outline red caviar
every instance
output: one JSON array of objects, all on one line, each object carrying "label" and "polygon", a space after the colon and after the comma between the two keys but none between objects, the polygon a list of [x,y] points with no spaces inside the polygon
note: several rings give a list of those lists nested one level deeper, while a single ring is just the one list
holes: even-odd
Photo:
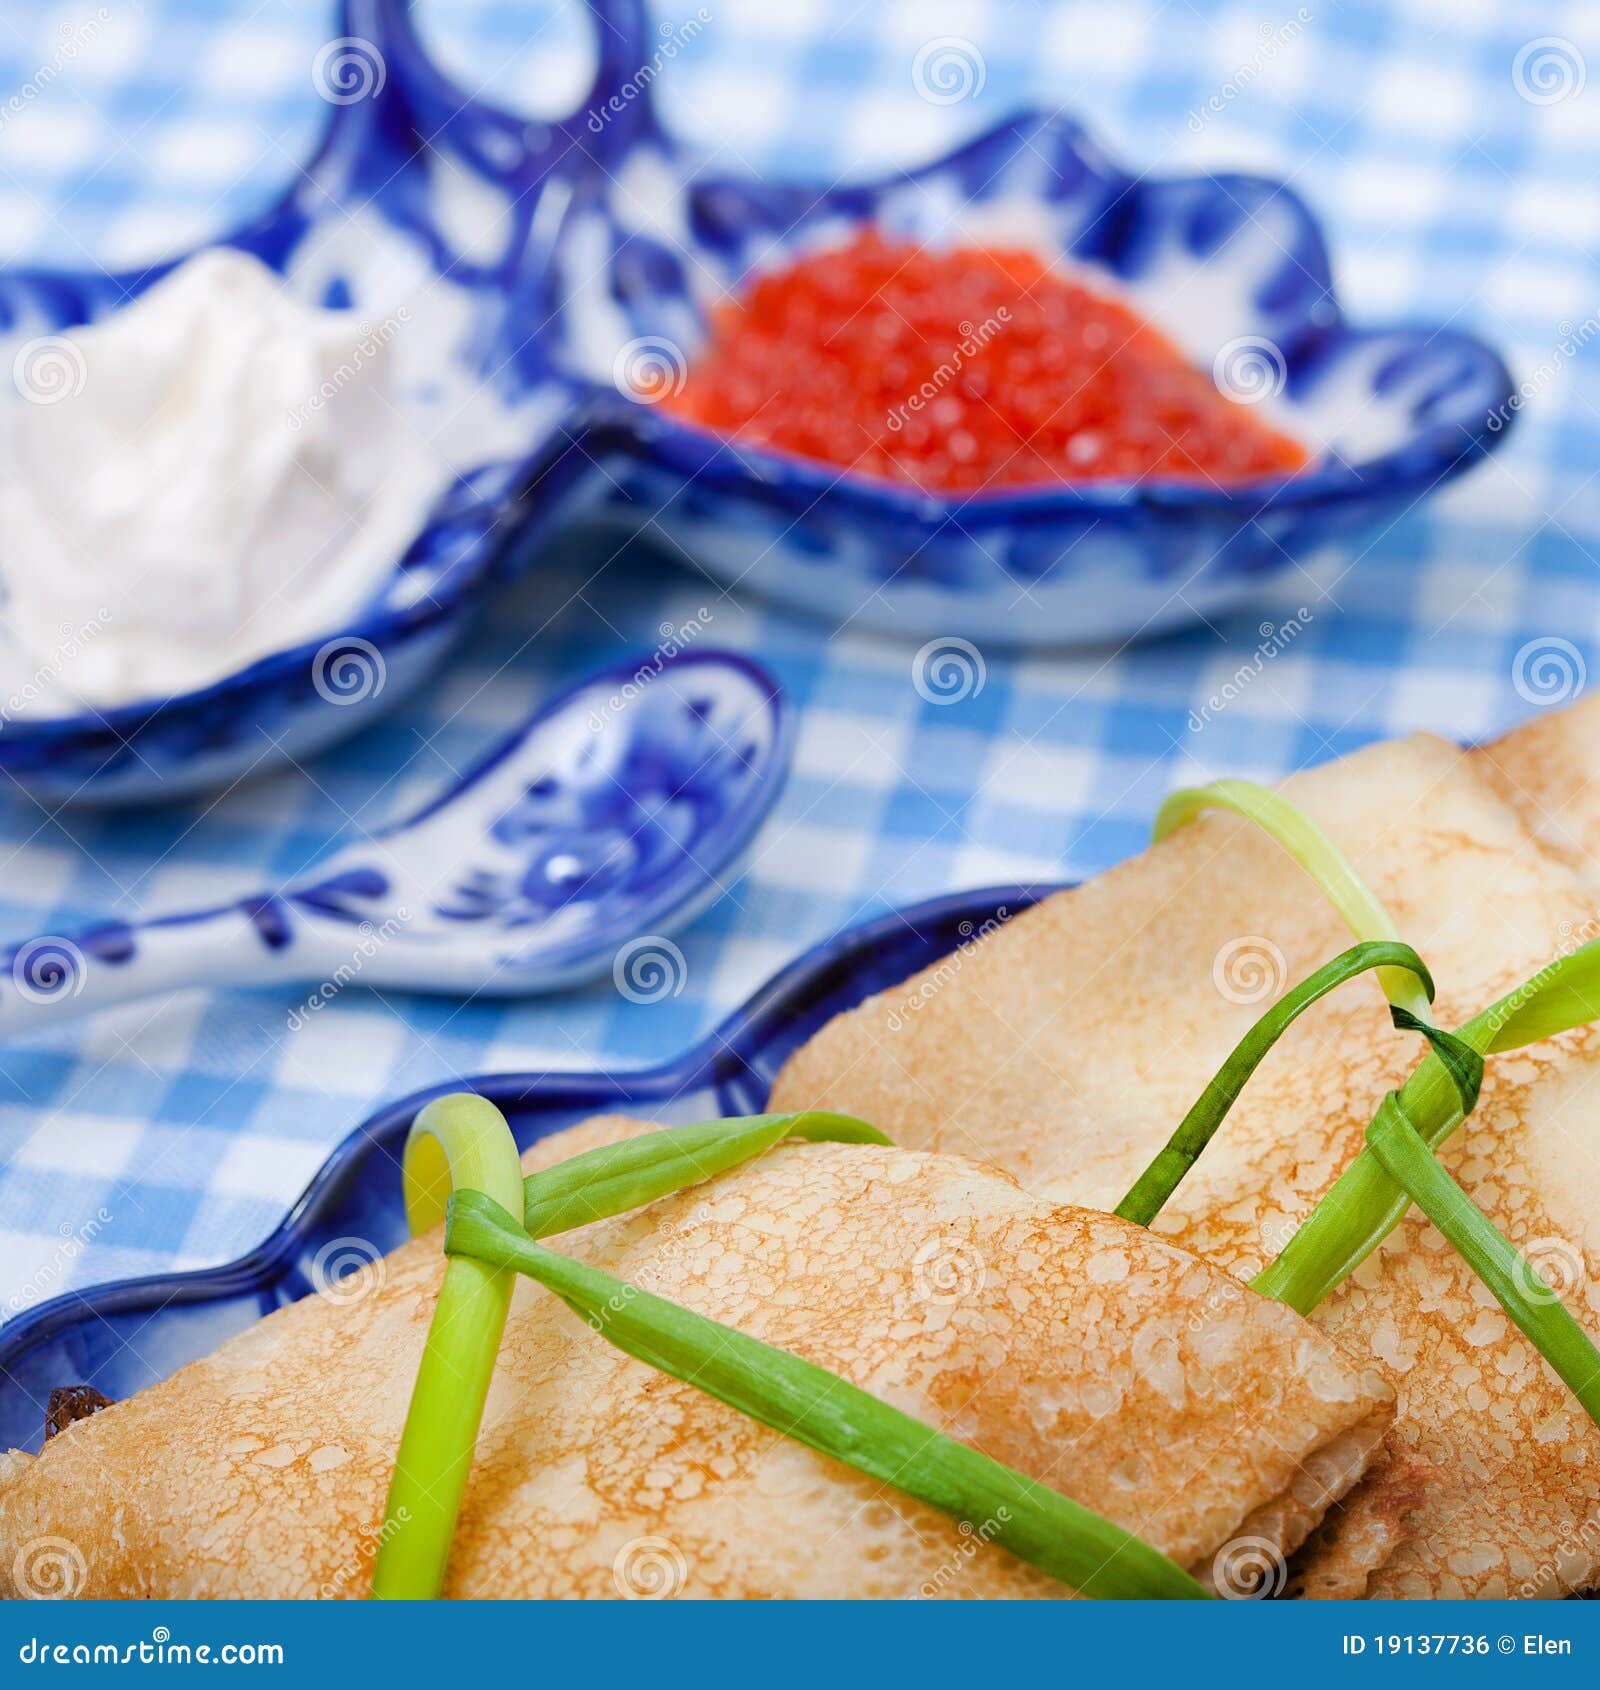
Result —
[{"label": "red caviar", "polygon": [[1167,337],[1127,307],[1025,251],[970,248],[931,251],[866,230],[842,248],[816,253],[756,280],[741,300],[716,311],[707,345],[666,408],[703,426],[845,469],[934,490],[970,490],[1065,481],[1159,477],[1223,484],[1296,471],[1308,461],[1305,449],[1220,392],[1207,373],[1192,366]]}]

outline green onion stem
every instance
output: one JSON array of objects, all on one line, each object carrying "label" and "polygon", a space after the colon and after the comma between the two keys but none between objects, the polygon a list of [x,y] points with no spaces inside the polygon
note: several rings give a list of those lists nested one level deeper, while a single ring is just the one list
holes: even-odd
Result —
[{"label": "green onion stem", "polygon": [[[1158,843],[1209,808],[1227,809],[1253,822],[1280,844],[1322,888],[1358,941],[1398,941],[1400,934],[1392,918],[1347,857],[1311,818],[1279,793],[1245,780],[1223,779],[1206,786],[1176,790],[1162,804],[1153,827],[1153,840]],[[1389,1001],[1424,1019],[1428,1003],[1414,975],[1405,969],[1381,969],[1378,978]]]},{"label": "green onion stem", "polygon": [[[1250,1283],[1255,1290],[1307,1314],[1351,1274],[1399,1223],[1411,1201],[1369,1148],[1364,1148],[1341,1174],[1275,1260]],[[1459,1029],[1456,1038],[1483,1056],[1517,1048],[1600,1018],[1600,941],[1592,941],[1547,966]],[[1430,1053],[1398,1092],[1399,1106],[1430,1151],[1437,1151],[1464,1117],[1456,1084],[1437,1054]]]},{"label": "green onion stem", "polygon": [[720,1400],[742,1413],[958,1519],[985,1523],[990,1536],[1014,1554],[1088,1596],[1205,1598],[1206,1589],[1158,1550],[1076,1502],[905,1414],[829,1371],[553,1251],[527,1237],[504,1207],[470,1190],[453,1197],[445,1248],[527,1275],[559,1296],[600,1334],[625,1353]]},{"label": "green onion stem", "polygon": [[[789,1137],[862,1143],[889,1143],[877,1129],[851,1117],[823,1112],[775,1114],[662,1129],[581,1154],[524,1180],[514,1139],[501,1113],[485,1100],[468,1093],[436,1099],[419,1112],[406,1142],[402,1168],[407,1224],[415,1236],[442,1222],[452,1190],[475,1190],[523,1212],[529,1231],[542,1236],[622,1213],[728,1169]],[[372,1595],[383,1598],[434,1598],[440,1591],[510,1299],[512,1278],[506,1270],[460,1256],[449,1263],[426,1343],[394,1470],[373,1574]]]},{"label": "green onion stem", "polygon": [[[448,1556],[512,1291],[512,1276],[503,1269],[464,1257],[449,1261],[427,1338],[393,1472],[373,1571],[372,1594],[379,1598],[433,1597],[442,1588]],[[431,1101],[416,1116],[402,1156],[407,1222],[415,1234],[442,1220],[451,1188],[469,1187],[520,1207],[524,1187],[516,1145],[502,1114],[483,1098],[458,1093]]]},{"label": "green onion stem", "polygon": [[1373,1154],[1489,1288],[1512,1321],[1537,1348],[1578,1400],[1591,1419],[1600,1426],[1600,1353],[1533,1264],[1508,1241],[1437,1160],[1403,1110],[1396,1093],[1387,1095],[1366,1135]]},{"label": "green onion stem", "polygon": [[715,1175],[761,1153],[786,1138],[887,1145],[890,1141],[877,1129],[853,1117],[818,1111],[711,1121],[684,1127],[660,1129],[580,1154],[526,1179],[522,1207],[524,1228],[534,1238],[551,1236],[602,1218],[626,1212]]},{"label": "green onion stem", "polygon": [[1324,965],[1270,1007],[1242,1039],[1177,1127],[1174,1133],[1113,1212],[1120,1217],[1148,1227],[1206,1147],[1257,1067],[1278,1039],[1302,1012],[1340,985],[1371,968],[1380,967],[1402,968],[1415,978],[1428,1001],[1433,1000],[1433,982],[1420,957],[1410,947],[1396,940],[1361,942]]}]

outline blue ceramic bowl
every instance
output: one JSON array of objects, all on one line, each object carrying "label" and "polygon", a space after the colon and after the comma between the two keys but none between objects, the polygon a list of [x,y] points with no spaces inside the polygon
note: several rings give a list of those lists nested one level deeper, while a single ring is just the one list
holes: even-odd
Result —
[{"label": "blue ceramic bowl", "polygon": [[[350,623],[190,694],[53,719],[15,718],[0,735],[0,772],[47,800],[139,801],[218,785],[288,756],[304,757],[349,733],[425,679],[490,586],[527,565],[555,519],[584,513],[652,525],[719,578],[815,614],[924,639],[954,632],[995,645],[1045,646],[1129,638],[1210,614],[1327,540],[1394,517],[1501,439],[1511,378],[1480,342],[1440,327],[1354,327],[1340,313],[1317,224],[1288,187],[1256,177],[1137,178],[1115,164],[1070,120],[1024,113],[921,170],[862,186],[780,185],[715,177],[661,130],[643,77],[660,48],[642,0],[590,0],[599,48],[595,86],[569,119],[534,122],[469,97],[436,67],[417,38],[404,0],[345,0],[323,73],[334,98],[323,143],[295,186],[258,219],[222,238],[274,266],[298,295],[384,317],[400,296],[427,301],[405,336],[428,356],[401,381],[400,395],[424,419],[473,398],[456,430],[460,471],[381,591]],[[844,239],[863,221],[923,241],[1002,240],[1065,254],[1121,291],[1237,391],[1265,392],[1275,420],[1316,448],[1314,467],[1298,477],[1221,490],[1156,480],[937,498],[733,442],[676,422],[636,396],[642,372],[670,391],[696,352],[713,298],[755,271]],[[0,359],[27,341],[103,316],[169,270],[176,259],[122,276],[0,269]],[[325,683],[330,672],[356,677],[343,696]]]},{"label": "blue ceramic bowl", "polygon": [[[183,694],[53,717],[14,715],[0,734],[0,772],[45,801],[121,802],[171,798],[321,750],[400,701],[438,665],[489,585],[519,567],[541,539],[539,520],[592,464],[574,450],[572,385],[551,375],[545,341],[526,332],[543,314],[553,243],[566,208],[597,169],[585,116],[594,100],[638,63],[634,41],[609,24],[610,0],[593,0],[600,48],[596,90],[566,122],[534,123],[470,100],[435,69],[412,30],[405,0],[344,0],[330,44],[314,70],[331,112],[318,150],[290,188],[256,219],[209,242],[245,249],[282,275],[291,292],[311,304],[350,307],[376,325],[407,306],[405,325],[392,333],[399,399],[454,466],[426,522],[367,605],[344,626],[270,655],[212,684]],[[181,253],[140,270],[115,274],[0,268],[0,358],[10,364],[34,341],[110,314],[192,254]]]},{"label": "blue ceramic bowl", "polygon": [[419,1106],[438,1091],[470,1088],[491,1099],[505,1112],[521,1147],[595,1112],[633,1112],[668,1123],[760,1112],[781,1063],[827,1020],[947,955],[993,919],[1006,919],[1057,888],[1046,886],[993,888],[939,898],[877,918],[821,944],[777,975],[721,1026],[678,1060],[642,1072],[490,1075],[413,1096],[384,1109],[352,1133],[334,1152],[277,1231],[252,1253],[219,1269],[141,1278],[55,1298],[0,1328],[0,1448],[38,1449],[43,1437],[43,1405],[54,1387],[85,1382],[120,1400],[197,1359],[274,1309],[327,1285],[331,1264],[353,1265],[395,1247],[406,1235],[398,1168],[403,1139]]},{"label": "blue ceramic bowl", "polygon": [[[1110,160],[1074,121],[1024,112],[925,168],[859,186],[779,185],[710,175],[658,126],[643,93],[626,108],[606,193],[565,232],[557,269],[576,259],[562,304],[603,356],[585,371],[598,385],[636,363],[659,392],[682,380],[718,296],[751,275],[845,240],[863,222],[919,243],[1021,244],[1070,257],[1091,280],[1126,298],[1232,392],[1314,450],[1307,473],[1223,489],[1157,478],[938,497],[726,440],[637,401],[599,398],[590,421],[620,458],[613,508],[636,511],[717,577],[825,617],[922,639],[953,633],[1009,648],[1080,644],[1146,636],[1211,614],[1326,542],[1391,519],[1490,450],[1503,435],[1511,377],[1497,354],[1473,338],[1439,326],[1356,326],[1341,313],[1319,227],[1303,201],[1284,184],[1253,176],[1137,177]],[[606,265],[606,289],[589,280]]]}]

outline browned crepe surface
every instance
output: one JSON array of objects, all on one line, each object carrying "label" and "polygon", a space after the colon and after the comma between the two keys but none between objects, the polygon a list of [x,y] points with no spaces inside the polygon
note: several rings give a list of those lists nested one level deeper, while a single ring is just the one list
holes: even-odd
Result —
[{"label": "browned crepe surface", "polygon": [[[1600,887],[1600,693],[1568,706],[1533,717],[1525,725],[1473,753],[1478,769],[1518,813],[1546,850],[1566,863],[1592,888]],[[1600,933],[1600,923],[1574,937],[1583,943]]]},{"label": "browned crepe surface", "polygon": [[[1165,1242],[1106,1216],[1055,1207],[967,1159],[868,1146],[794,1145],[640,1213],[567,1236],[562,1246],[621,1277],[801,1354],[1113,1517],[1201,1571],[1237,1536],[1292,1544],[1314,1525],[1330,1491],[1349,1481],[1388,1421],[1393,1396],[1375,1370],[1354,1367],[1309,1324]],[[541,1289],[519,1282],[450,1567],[449,1593],[464,1596],[1061,1596],[1062,1588],[988,1543],[994,1522],[957,1523],[621,1355]],[[362,1290],[313,1297],[278,1312],[167,1382],[69,1427],[0,1483],[0,1579],[20,1580],[43,1544],[79,1558],[84,1596],[363,1595],[395,1449],[443,1265],[436,1234],[398,1249]],[[528,1164],[640,1129],[639,1124],[604,1119],[540,1148]]]},{"label": "browned crepe surface", "polygon": [[[1213,814],[1133,861],[1013,919],[957,956],[826,1026],[779,1075],[771,1107],[827,1106],[865,1116],[902,1144],[992,1157],[1042,1197],[1111,1208],[1270,999],[1351,942],[1327,902],[1279,847],[1238,819]],[[1600,1432],[1435,1230],[1415,1213],[1315,1318],[1354,1355],[1377,1358],[1400,1390],[1395,1474],[1372,1474],[1321,1552],[1343,1557],[1330,1579],[1370,1562],[1373,1595],[1499,1595],[1562,1590],[1594,1579],[1600,1535],[1580,1529],[1600,1508]],[[1591,917],[1592,898],[1569,853],[1552,853],[1471,757],[1442,741],[1420,738],[1370,749],[1291,780],[1285,788],[1347,851],[1435,973],[1440,1024],[1457,1025],[1569,947]],[[1419,1059],[1419,1041],[1391,1031],[1375,983],[1356,982],[1308,1013],[1271,1055],[1157,1228],[1243,1275],[1267,1262],[1355,1153],[1383,1092],[1399,1084]],[[1501,1227],[1553,1277],[1590,1331],[1600,1329],[1599,1037],[1587,1030],[1492,1062],[1479,1110],[1443,1153],[1446,1164]],[[1416,1461],[1428,1467],[1413,1537],[1378,1566],[1373,1543],[1395,1544]]]}]

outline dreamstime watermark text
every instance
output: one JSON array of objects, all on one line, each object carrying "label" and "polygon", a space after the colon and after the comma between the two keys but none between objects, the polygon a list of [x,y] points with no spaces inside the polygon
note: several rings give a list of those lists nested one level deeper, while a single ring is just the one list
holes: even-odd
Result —
[{"label": "dreamstime watermark text", "polygon": [[891,1009],[886,1021],[887,1028],[894,1033],[901,1032],[916,1015],[957,977],[975,946],[1005,925],[1011,916],[1007,906],[999,906],[994,915],[977,925],[964,919],[959,926],[960,943],[938,966],[922,975],[910,995]]},{"label": "dreamstime watermark text", "polygon": [[410,911],[402,905],[379,926],[363,921],[357,930],[358,936],[349,961],[341,964],[298,1006],[289,1012],[286,1025],[291,1032],[298,1031],[316,1013],[349,985],[358,981],[365,967],[398,933],[410,921]]},{"label": "dreamstime watermark text", "polygon": [[112,1220],[112,1214],[103,1205],[85,1222],[75,1228],[63,1224],[60,1230],[60,1241],[51,1255],[20,1288],[9,1297],[6,1306],[8,1313],[17,1314],[50,1296],[59,1288],[65,1271]]},{"label": "dreamstime watermark text", "polygon": [[89,621],[75,628],[65,623],[59,630],[57,645],[27,680],[0,703],[0,729],[27,711],[43,697],[49,694],[95,637],[111,623],[110,609],[102,606]]},{"label": "dreamstime watermark text", "polygon": [[411,321],[410,308],[403,305],[374,328],[363,327],[362,338],[347,356],[313,393],[287,413],[286,422],[291,433],[300,431],[312,415],[320,411],[348,385],[390,344],[400,329]]},{"label": "dreamstime watermark text", "polygon": [[593,134],[600,135],[609,123],[624,113],[632,103],[651,86],[666,66],[676,59],[679,53],[699,36],[713,17],[709,8],[700,7],[693,16],[680,25],[664,19],[658,27],[662,39],[649,59],[635,70],[611,97],[590,110],[586,124]]},{"label": "dreamstime watermark text", "polygon": [[711,624],[714,612],[702,605],[682,623],[662,622],[659,627],[659,643],[650,656],[641,663],[628,678],[613,690],[603,702],[589,711],[585,723],[591,733],[599,733],[611,718],[620,713],[661,674],[669,662],[690,646]]},{"label": "dreamstime watermark text", "polygon": [[1200,133],[1211,119],[1221,114],[1253,84],[1286,47],[1299,39],[1313,19],[1313,12],[1302,5],[1292,17],[1279,24],[1264,23],[1259,27],[1257,44],[1252,53],[1231,72],[1229,76],[1210,97],[1188,113],[1187,126],[1194,133]]},{"label": "dreamstime watermark text", "polygon": [[1251,657],[1240,663],[1225,682],[1208,696],[1202,705],[1190,711],[1187,723],[1190,733],[1198,733],[1242,695],[1261,674],[1269,662],[1283,652],[1315,618],[1310,609],[1303,606],[1278,625],[1264,620],[1259,627],[1260,639]]},{"label": "dreamstime watermark text", "polygon": [[1513,416],[1549,386],[1569,363],[1600,333],[1600,313],[1594,313],[1575,325],[1568,320],[1557,324],[1557,339],[1551,350],[1516,387],[1514,391],[1491,412],[1487,420],[1487,428],[1496,434],[1508,426]]},{"label": "dreamstime watermark text", "polygon": [[884,421],[890,432],[899,433],[913,417],[935,401],[960,372],[968,360],[976,356],[1012,319],[1009,307],[999,306],[992,315],[976,326],[964,320],[959,326],[962,338],[949,356],[939,364],[914,392],[889,410]]},{"label": "dreamstime watermark text", "polygon": [[10,96],[0,103],[0,133],[18,115],[39,99],[88,46],[93,44],[113,20],[111,10],[101,5],[87,18],[64,23],[57,33],[55,49]]}]

